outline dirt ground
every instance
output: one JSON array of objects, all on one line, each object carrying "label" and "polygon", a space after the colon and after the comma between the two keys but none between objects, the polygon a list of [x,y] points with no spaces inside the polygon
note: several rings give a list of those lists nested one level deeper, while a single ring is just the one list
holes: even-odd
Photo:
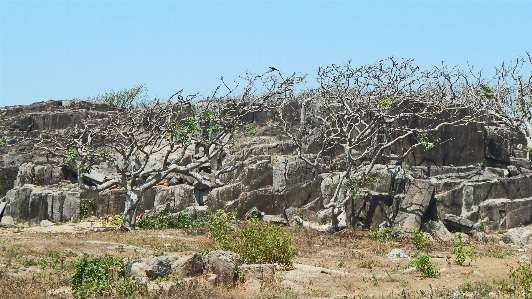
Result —
[{"label": "dirt ground", "polygon": [[[320,233],[308,228],[286,228],[286,233],[292,237],[292,241],[299,251],[292,269],[279,269],[276,273],[276,282],[266,285],[244,283],[231,288],[209,286],[202,277],[175,292],[160,293],[153,298],[370,298],[519,298],[517,294],[508,293],[503,286],[511,284],[510,270],[518,266],[519,262],[527,259],[527,249],[492,243],[475,242],[474,260],[470,266],[459,266],[445,258],[451,251],[452,244],[433,242],[427,250],[433,262],[437,263],[441,274],[435,278],[422,278],[407,258],[391,259],[384,256],[394,248],[401,248],[408,256],[415,257],[424,252],[416,249],[410,240],[388,240],[384,242],[368,239],[368,231],[351,229],[332,234]],[[93,231],[100,223],[81,223],[19,229],[0,229],[0,298],[72,298],[70,279],[71,263],[83,255],[125,257],[138,258],[178,251],[193,251],[207,253],[213,246],[206,229],[135,230],[131,232],[114,231]],[[34,259],[39,262],[29,263],[29,259]],[[62,258],[53,259],[59,253]]]}]

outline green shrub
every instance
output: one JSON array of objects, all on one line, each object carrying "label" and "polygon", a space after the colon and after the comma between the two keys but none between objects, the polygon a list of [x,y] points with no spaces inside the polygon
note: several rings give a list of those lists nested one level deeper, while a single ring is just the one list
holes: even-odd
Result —
[{"label": "green shrub", "polygon": [[513,280],[514,284],[513,286],[509,286],[507,289],[513,291],[522,295],[526,298],[532,298],[532,290],[531,286],[532,280],[531,262],[526,262],[521,264],[516,269],[511,269],[510,274],[510,278]]},{"label": "green shrub", "polygon": [[[477,258],[472,255],[472,251],[475,249],[475,245],[473,244],[468,247],[464,247],[462,240],[461,234],[458,234],[458,237],[451,251],[455,256],[455,260],[456,264],[460,265],[464,265],[467,260],[467,265],[470,265],[472,261],[477,260],[475,259]],[[451,258],[447,255],[447,259]]]},{"label": "green shrub", "polygon": [[140,219],[137,223],[137,227],[145,229],[152,229],[175,228],[189,228],[195,226],[199,226],[203,225],[203,220],[199,219],[195,221],[192,221],[187,213],[180,213],[177,218],[173,217],[169,211],[168,213],[160,213],[159,215],[155,216],[148,215]]},{"label": "green shrub", "polygon": [[233,227],[237,222],[236,213],[232,212],[227,213],[222,210],[218,210],[218,212],[212,213],[208,216],[208,225],[211,239],[214,241],[216,247],[222,249],[229,248],[233,241],[232,236]]},{"label": "green shrub", "polygon": [[430,238],[423,233],[422,231],[418,230],[414,232],[411,237],[411,240],[416,248],[419,250],[420,250],[430,245]]},{"label": "green shrub", "polygon": [[378,241],[383,243],[389,238],[392,231],[392,229],[388,228],[384,228],[380,229],[376,228],[377,229],[371,230],[368,232],[368,236],[371,240]]},{"label": "green shrub", "polygon": [[410,265],[416,267],[416,270],[420,273],[423,278],[431,277],[435,277],[439,275],[440,274],[439,270],[436,265],[436,264],[431,261],[429,256],[426,252],[421,254],[415,259],[410,262]]},{"label": "green shrub", "polygon": [[211,237],[218,249],[232,251],[238,253],[242,258],[245,263],[276,263],[287,266],[291,265],[291,259],[297,255],[297,251],[295,247],[291,245],[291,238],[285,235],[281,227],[273,224],[269,224],[261,223],[258,219],[253,218],[240,229],[236,231],[232,228],[237,222],[236,213],[226,213],[222,211],[218,211],[209,217],[209,227]]},{"label": "green shrub", "polygon": [[240,232],[235,243],[236,247],[234,251],[240,254],[245,263],[251,264],[270,263],[277,263],[283,265],[291,265],[291,260],[297,253],[296,247],[291,246],[291,238],[285,235],[281,227],[277,225],[260,223],[258,219],[252,219]]},{"label": "green shrub", "polygon": [[87,220],[91,215],[96,208],[95,204],[93,200],[90,200],[86,201],[81,201],[79,205],[79,210],[80,208],[79,215],[81,221]]},{"label": "green shrub", "polygon": [[8,139],[4,137],[0,137],[0,147],[4,147],[8,145]]},{"label": "green shrub", "polygon": [[124,279],[114,280],[108,275],[112,268],[118,271],[118,275],[123,278],[124,274],[124,267],[122,259],[113,257],[90,257],[85,255],[74,263],[74,268],[71,273],[71,277],[72,289],[76,297],[84,298],[89,295],[94,294],[104,295],[110,293],[117,293],[123,295],[131,296],[135,293],[146,293],[146,287],[136,280]]}]

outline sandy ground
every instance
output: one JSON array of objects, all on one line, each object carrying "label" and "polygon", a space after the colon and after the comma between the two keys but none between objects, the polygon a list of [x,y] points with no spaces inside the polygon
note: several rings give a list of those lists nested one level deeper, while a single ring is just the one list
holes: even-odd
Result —
[{"label": "sandy ground", "polygon": [[[429,298],[433,293],[438,295],[465,293],[467,286],[481,285],[489,286],[486,298],[500,298],[501,281],[510,282],[509,275],[511,269],[517,267],[520,261],[528,260],[528,249],[492,243],[475,243],[474,260],[470,266],[459,266],[445,258],[451,251],[452,244],[433,242],[427,251],[442,273],[437,278],[422,278],[416,270],[409,265],[410,260],[405,258],[390,259],[384,256],[393,248],[399,248],[412,257],[417,257],[422,251],[416,249],[410,240],[380,242],[368,239],[366,230],[346,230],[335,234],[321,233],[305,228],[287,228],[286,233],[290,235],[299,252],[294,261],[293,269],[277,270],[275,283],[269,286],[248,284],[240,285],[226,292],[236,298],[284,298],[343,298],[373,297],[406,298]],[[9,258],[15,252],[19,255],[38,257],[52,251],[66,254],[68,260],[74,260],[84,254],[99,256],[106,255],[135,258],[178,251],[190,251],[207,252],[213,246],[205,229],[173,230],[140,230],[125,232],[102,227],[101,223],[80,223],[18,229],[0,229],[0,269],[4,268],[4,273],[16,277],[32,277],[36,274],[57,276],[59,280],[54,286],[65,297],[69,294],[67,265],[64,273],[60,275],[55,270],[34,265],[30,266],[7,264]]]}]

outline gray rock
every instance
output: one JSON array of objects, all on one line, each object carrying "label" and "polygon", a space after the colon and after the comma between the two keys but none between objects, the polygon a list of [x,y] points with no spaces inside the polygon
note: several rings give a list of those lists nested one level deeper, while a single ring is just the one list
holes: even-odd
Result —
[{"label": "gray rock", "polygon": [[458,216],[450,214],[446,214],[444,220],[444,222],[446,226],[449,230],[459,232],[470,233],[475,223],[465,218]]},{"label": "gray rock", "polygon": [[401,203],[393,227],[393,236],[407,236],[420,229],[423,216],[427,213],[428,208],[433,196],[436,187],[428,180],[413,180],[406,188],[406,193],[405,197]]},{"label": "gray rock", "polygon": [[264,213],[260,211],[259,210],[257,207],[254,207],[245,213],[244,218],[245,219],[249,219],[257,217],[258,218],[262,219],[264,215]]},{"label": "gray rock", "polygon": [[257,280],[263,283],[271,283],[275,281],[275,271],[276,267],[275,264],[244,264],[239,267],[239,278],[244,281]]},{"label": "gray rock", "polygon": [[507,166],[507,167],[509,174],[510,177],[514,177],[520,175],[521,173],[517,167],[513,165],[511,165]]},{"label": "gray rock", "polygon": [[200,275],[202,274],[204,264],[201,254],[193,252],[179,252],[171,255],[167,257],[171,265],[171,273],[179,276],[180,277],[188,277]]},{"label": "gray rock", "polygon": [[390,259],[398,258],[411,259],[411,257],[404,253],[402,249],[396,248],[394,248],[387,254],[385,256]]},{"label": "gray rock", "polygon": [[284,226],[288,225],[288,221],[281,215],[264,215],[262,218],[263,221],[267,223],[271,223]]},{"label": "gray rock", "polygon": [[40,222],[40,226],[43,227],[47,227],[52,226],[55,224],[52,222],[47,220],[43,220]]},{"label": "gray rock", "polygon": [[443,223],[440,221],[429,221],[425,223],[424,223],[422,227],[423,231],[427,232],[428,233],[436,239],[437,239],[444,242],[450,242],[454,240],[454,237],[452,233],[450,233]]},{"label": "gray rock", "polygon": [[532,226],[527,226],[523,227],[509,229],[504,235],[503,234],[502,241],[507,244],[512,244],[520,246],[531,245],[532,243]]},{"label": "gray rock", "polygon": [[532,223],[532,197],[511,200],[513,199],[505,198],[490,199],[483,202],[479,205],[479,218],[486,218],[490,221],[484,221],[485,230],[489,231],[497,231],[501,229],[513,228]]},{"label": "gray rock", "polygon": [[168,258],[164,256],[156,257],[151,257],[145,258],[131,263],[126,261],[125,272],[126,276],[131,277],[141,278],[146,277],[152,279],[159,277],[165,277],[169,274],[171,269],[171,265]]},{"label": "gray rock", "polygon": [[215,283],[223,285],[232,285],[237,282],[238,276],[238,267],[242,265],[242,261],[241,257],[237,254],[232,252],[217,250],[208,253],[205,257],[205,273],[211,273],[216,275]]}]

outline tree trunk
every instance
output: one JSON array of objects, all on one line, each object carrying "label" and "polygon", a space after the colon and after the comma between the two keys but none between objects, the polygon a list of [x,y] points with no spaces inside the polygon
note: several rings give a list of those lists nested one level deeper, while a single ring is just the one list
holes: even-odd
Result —
[{"label": "tree trunk", "polygon": [[126,194],[125,206],[124,211],[124,217],[122,225],[122,228],[126,230],[130,230],[135,229],[136,219],[136,212],[138,201],[140,197],[139,191],[133,190],[129,190]]}]

